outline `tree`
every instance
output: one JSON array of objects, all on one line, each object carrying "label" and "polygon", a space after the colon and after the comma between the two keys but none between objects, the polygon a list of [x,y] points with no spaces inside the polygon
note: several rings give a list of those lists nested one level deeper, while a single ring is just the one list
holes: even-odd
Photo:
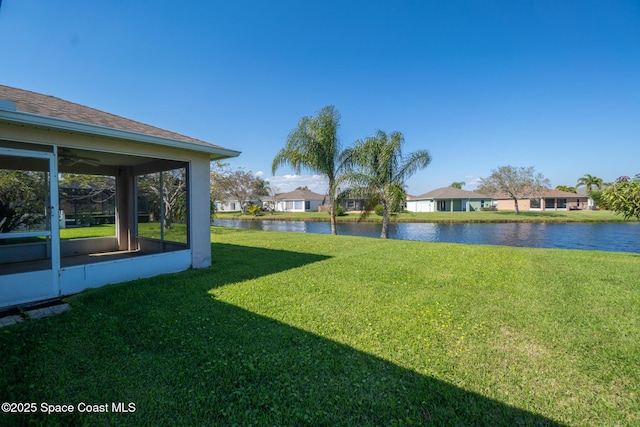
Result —
[{"label": "tree", "polygon": [[371,213],[377,204],[381,204],[383,208],[383,215],[381,238],[388,238],[389,211],[394,207],[402,206],[406,197],[405,188],[405,180],[418,170],[427,167],[431,161],[431,156],[427,150],[419,150],[411,153],[405,157],[402,152],[405,137],[399,132],[393,132],[388,135],[382,131],[378,131],[376,135],[356,142],[353,147],[345,150],[342,157],[345,167],[344,179],[350,186],[346,193],[350,198],[362,198],[366,200],[361,219]]},{"label": "tree", "polygon": [[73,211],[73,217],[77,218],[81,212],[91,214],[94,206],[99,205],[103,214],[104,212],[104,204],[107,203],[107,213],[112,209],[115,210],[115,177],[111,176],[74,174],[70,173],[63,173],[60,178],[59,191],[59,195],[61,202],[61,210],[63,201],[72,207]]},{"label": "tree", "polygon": [[338,162],[341,151],[341,146],[337,134],[337,130],[339,126],[340,115],[334,106],[326,106],[315,117],[306,116],[300,119],[297,127],[292,130],[288,136],[285,146],[277,153],[272,162],[272,171],[274,175],[278,167],[288,164],[298,174],[305,170],[325,175],[328,180],[328,195],[330,212],[331,234],[337,234],[336,223],[336,191],[338,187],[338,182],[340,166]]},{"label": "tree", "polygon": [[463,186],[467,184],[464,182],[452,182],[449,187],[458,189],[462,189]]},{"label": "tree", "polygon": [[621,180],[620,178],[610,187],[603,190],[601,196],[608,208],[622,215],[627,219],[634,217],[640,220],[640,174],[636,174],[633,179]]},{"label": "tree", "polygon": [[635,217],[640,220],[640,173],[631,178],[624,176],[619,177],[613,185],[601,191],[601,196],[607,207],[615,212],[623,215],[625,219]]},{"label": "tree", "polygon": [[[150,174],[139,177],[138,184],[140,192],[146,195],[148,199],[150,213],[157,217],[162,213],[164,217],[164,229],[170,229],[173,221],[184,220],[187,214],[186,193],[186,168],[177,169]],[[163,208],[161,213],[161,205]]]},{"label": "tree", "polygon": [[583,177],[579,178],[577,182],[576,189],[583,186],[585,187],[587,195],[589,196],[594,186],[598,190],[602,190],[603,180],[600,178],[586,173]]},{"label": "tree", "polygon": [[576,187],[572,187],[564,185],[559,185],[554,188],[557,190],[574,193],[576,192]]},{"label": "tree", "polygon": [[488,178],[481,178],[480,186],[476,191],[479,193],[493,195],[506,195],[514,201],[515,207],[515,213],[519,215],[519,210],[518,199],[533,199],[540,198],[543,190],[550,185],[549,180],[544,178],[542,174],[536,173],[533,166],[527,167],[502,166],[492,171]]},{"label": "tree", "polygon": [[44,172],[0,169],[0,233],[7,233],[20,227],[31,227],[41,225],[45,217],[45,201],[47,193]]},{"label": "tree", "polygon": [[241,169],[233,171],[224,170],[211,172],[211,199],[226,202],[230,200],[237,200],[240,204],[241,210],[245,212],[250,203],[260,198],[260,197],[269,195],[269,186],[268,182],[255,175],[251,172],[247,172]]},{"label": "tree", "polygon": [[309,186],[299,186],[294,190],[300,190],[309,191],[311,190],[307,187]]}]

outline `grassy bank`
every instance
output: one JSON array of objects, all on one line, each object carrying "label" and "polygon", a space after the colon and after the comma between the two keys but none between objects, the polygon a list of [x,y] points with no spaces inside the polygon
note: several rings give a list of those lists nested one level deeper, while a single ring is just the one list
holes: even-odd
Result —
[{"label": "grassy bank", "polygon": [[632,254],[498,247],[212,228],[213,267],[95,289],[68,299],[73,309],[56,317],[0,328],[0,391],[3,401],[69,404],[135,402],[135,413],[36,415],[0,414],[0,425],[34,423],[38,424],[277,425],[632,425],[640,423],[640,284],[640,256]]},{"label": "grassy bank", "polygon": [[[582,222],[626,222],[623,217],[610,211],[574,211],[540,212],[530,211],[517,214],[513,211],[481,211],[477,212],[462,212],[404,213],[392,215],[392,221],[399,222],[439,222],[444,223],[495,222],[545,222],[549,223]],[[279,220],[329,221],[329,215],[325,212],[307,212],[303,213],[287,212],[264,213],[258,216],[246,215],[239,212],[216,212],[216,219]],[[350,213],[336,218],[341,222],[350,222],[359,220],[360,215],[356,213]],[[373,213],[365,221],[381,222],[381,217]]]}]

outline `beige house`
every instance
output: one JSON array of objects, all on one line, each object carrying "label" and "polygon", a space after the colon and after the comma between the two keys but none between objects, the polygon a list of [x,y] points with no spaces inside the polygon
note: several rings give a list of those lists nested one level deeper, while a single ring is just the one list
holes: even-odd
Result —
[{"label": "beige house", "polygon": [[[238,156],[239,152],[193,138],[53,97],[16,88],[0,85],[0,173],[9,174],[30,173],[42,182],[42,199],[32,205],[42,207],[25,215],[42,220],[8,230],[0,228],[0,308],[59,297],[94,287],[193,268],[211,266],[209,173],[211,161]],[[115,232],[113,236],[64,240],[60,238],[61,213],[59,207],[59,179],[66,173],[109,177],[115,184]],[[184,186],[182,215],[187,236],[180,241],[173,241],[165,236],[164,198],[160,196],[160,218],[152,235],[145,235],[139,226],[140,203],[139,184],[144,176],[154,176],[159,179],[160,194],[168,195],[169,177],[181,177]],[[0,226],[9,222],[12,210],[21,200],[8,200],[0,212]]]},{"label": "beige house", "polygon": [[[548,210],[566,210],[564,211],[587,209],[588,196],[579,194],[552,189],[546,189],[541,194],[539,198],[523,199],[518,199],[518,204],[519,210],[525,211],[534,210]],[[501,194],[492,196],[498,210],[515,210],[515,201],[508,195]]]}]

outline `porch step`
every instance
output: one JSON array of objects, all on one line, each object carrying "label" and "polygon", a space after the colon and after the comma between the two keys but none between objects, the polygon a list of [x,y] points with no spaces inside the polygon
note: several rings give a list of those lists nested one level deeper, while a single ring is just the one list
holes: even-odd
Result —
[{"label": "porch step", "polygon": [[72,308],[69,304],[63,303],[60,299],[56,299],[28,306],[16,307],[12,307],[2,311],[0,311],[0,327],[8,326],[28,320],[34,320],[48,317],[67,311]]}]

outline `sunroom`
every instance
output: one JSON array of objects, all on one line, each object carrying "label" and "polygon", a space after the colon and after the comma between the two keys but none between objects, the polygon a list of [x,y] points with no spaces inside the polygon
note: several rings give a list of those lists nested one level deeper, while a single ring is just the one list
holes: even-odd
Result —
[{"label": "sunroom", "polygon": [[56,98],[0,85],[0,308],[46,300],[109,284],[211,265],[209,172],[211,161],[236,156],[239,152]]}]

